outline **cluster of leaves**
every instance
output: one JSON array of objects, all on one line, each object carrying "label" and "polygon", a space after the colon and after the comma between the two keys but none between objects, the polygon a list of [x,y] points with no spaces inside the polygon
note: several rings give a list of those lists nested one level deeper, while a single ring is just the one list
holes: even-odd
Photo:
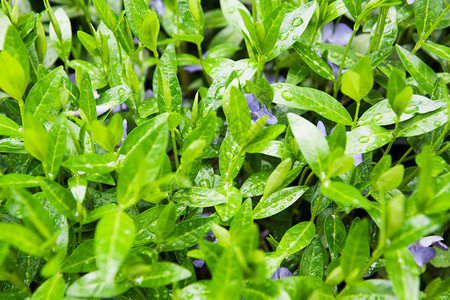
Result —
[{"label": "cluster of leaves", "polygon": [[[407,247],[431,233],[448,239],[450,199],[449,113],[450,51],[449,47],[450,5],[447,0],[417,0],[411,5],[399,0],[221,1],[179,0],[155,1],[149,6],[145,0],[65,0],[36,2],[2,0],[0,14],[0,136],[0,197],[2,220],[0,224],[0,295],[1,299],[77,299],[81,298],[150,299],[407,299],[448,299],[450,294],[449,253],[439,249],[429,266],[419,267]],[[323,26],[352,24],[347,40],[331,44],[322,30]],[[329,136],[315,125],[320,121],[322,127],[335,128]]]}]

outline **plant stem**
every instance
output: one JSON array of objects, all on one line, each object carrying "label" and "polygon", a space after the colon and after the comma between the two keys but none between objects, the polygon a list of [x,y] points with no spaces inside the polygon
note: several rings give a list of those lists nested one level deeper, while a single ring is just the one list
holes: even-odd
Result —
[{"label": "plant stem", "polygon": [[393,139],[389,142],[388,146],[385,152],[383,153],[382,158],[388,154],[396,138],[398,133],[399,123],[399,117],[396,117],[396,122],[394,130],[394,135]]},{"label": "plant stem", "polygon": [[353,123],[351,129],[352,127],[352,131],[355,128],[358,120],[360,107],[360,101],[357,101],[356,104],[356,109]]},{"label": "plant stem", "polygon": [[359,25],[355,24],[352,34],[348,43],[345,49],[344,56],[343,54],[342,62],[340,66],[338,76],[336,81],[334,85],[334,90],[333,97],[336,98],[337,96],[337,94],[340,88],[342,73],[348,53],[349,50],[352,42],[359,27]]},{"label": "plant stem", "polygon": [[173,129],[171,132],[172,143],[174,155],[174,157],[176,168],[177,170],[179,167],[179,161],[177,148],[175,135],[175,131]]}]

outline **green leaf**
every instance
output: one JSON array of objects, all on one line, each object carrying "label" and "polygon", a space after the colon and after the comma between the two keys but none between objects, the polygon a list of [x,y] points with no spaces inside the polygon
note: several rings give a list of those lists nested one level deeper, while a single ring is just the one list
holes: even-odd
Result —
[{"label": "green leaf", "polygon": [[307,190],[307,188],[302,186],[297,186],[295,187],[288,187],[273,193],[266,198],[262,198],[257,207],[254,208],[253,215],[254,219],[260,219],[269,217],[278,213],[282,211],[297,201]]},{"label": "green leaf", "polygon": [[369,235],[369,225],[366,219],[361,221],[357,217],[353,222],[348,235],[344,249],[342,251],[342,255],[340,263],[345,277],[346,282],[350,283],[359,279],[360,272],[363,270],[370,256]]},{"label": "green leaf", "polygon": [[345,243],[346,237],[346,230],[344,225],[339,216],[332,214],[326,218],[324,225],[324,232],[325,236],[329,249],[332,260],[336,259],[343,248]]},{"label": "green leaf", "polygon": [[42,123],[37,120],[33,115],[29,114],[25,114],[24,125],[24,137],[25,149],[33,156],[42,162],[46,161],[48,148],[48,134],[44,127]]},{"label": "green leaf", "polygon": [[39,235],[30,229],[21,225],[13,223],[0,223],[0,229],[2,233],[0,236],[0,241],[8,244],[24,252],[34,256],[39,257],[43,256],[43,251],[41,250],[41,246],[44,242]]},{"label": "green leaf", "polygon": [[81,118],[86,122],[91,123],[95,120],[97,120],[96,103],[93,95],[91,81],[89,76],[86,72],[83,76],[83,79],[81,84],[79,101]]},{"label": "green leaf", "polygon": [[288,119],[292,132],[299,147],[308,164],[313,171],[321,180],[325,179],[328,165],[326,162],[330,151],[327,141],[318,128],[304,118],[288,112]]},{"label": "green leaf", "polygon": [[193,187],[188,190],[181,190],[174,194],[173,199],[175,202],[182,203],[189,206],[194,207],[208,207],[220,204],[226,202],[228,199],[218,192],[210,189],[199,187]]},{"label": "green leaf", "polygon": [[11,189],[11,194],[17,204],[19,205],[25,225],[34,228],[42,237],[49,238],[53,235],[53,222],[48,212],[41,203],[38,198],[33,196],[30,192],[24,189]]},{"label": "green leaf", "polygon": [[443,60],[450,61],[450,48],[446,46],[438,44],[433,43],[428,41],[422,45],[422,47],[439,57],[443,59]]},{"label": "green leaf", "polygon": [[448,120],[448,109],[441,109],[433,112],[428,113],[421,115],[416,116],[411,119],[401,123],[399,127],[400,129],[398,135],[400,137],[408,137],[420,135],[427,133],[436,129],[444,125]]},{"label": "green leaf", "polygon": [[109,281],[105,281],[102,271],[98,271],[89,273],[78,279],[68,288],[66,292],[68,296],[87,298],[100,298],[104,297],[107,298],[117,296],[127,291],[130,287],[129,283],[123,281],[119,282]]},{"label": "green leaf", "polygon": [[18,136],[22,135],[19,125],[9,118],[3,115],[0,115],[0,135],[11,136]]},{"label": "green leaf", "polygon": [[396,46],[397,52],[403,64],[406,69],[417,82],[421,88],[423,88],[430,96],[433,92],[434,84],[438,79],[436,73],[425,63],[415,55],[405,49],[397,44]]},{"label": "green leaf", "polygon": [[308,245],[314,237],[315,233],[315,226],[313,222],[301,222],[289,228],[283,236],[277,248],[276,249],[276,253],[284,254],[286,256],[293,254],[299,251]]},{"label": "green leaf", "polygon": [[166,252],[169,251],[186,249],[196,244],[203,238],[204,238],[211,228],[212,223],[217,219],[214,217],[209,217],[207,218],[198,218],[186,220],[181,222],[177,224],[173,233],[172,234],[163,245],[162,250]]},{"label": "green leaf", "polygon": [[415,23],[417,31],[419,36],[423,34],[429,30],[437,20],[443,9],[443,0],[416,0],[412,5],[414,13]]},{"label": "green leaf", "polygon": [[324,92],[313,88],[301,87],[286,83],[279,83],[273,86],[275,91],[274,102],[288,107],[305,110],[310,110],[315,112],[327,119],[328,119],[337,123],[341,123],[345,125],[352,125],[352,120],[350,115],[343,105],[339,103],[336,99]]},{"label": "green leaf", "polygon": [[48,179],[43,178],[39,178],[39,182],[42,190],[43,191],[47,201],[60,213],[70,219],[74,219],[77,213],[76,208],[77,206],[76,201],[72,194],[68,190],[64,188],[59,184]]},{"label": "green leaf", "polygon": [[387,251],[384,255],[386,267],[389,277],[393,284],[398,298],[404,300],[415,300],[419,299],[420,284],[419,269],[414,260],[412,255],[406,247],[391,251]]},{"label": "green leaf", "polygon": [[102,174],[105,173],[109,173],[116,169],[115,155],[111,153],[108,153],[103,155],[93,154],[84,154],[72,157],[67,160],[63,162],[63,166],[69,169],[74,172],[85,172],[98,173]]},{"label": "green leaf", "polygon": [[111,12],[111,10],[108,6],[108,2],[103,0],[93,0],[93,3],[98,16],[103,23],[111,30],[113,30],[115,26],[116,21]]},{"label": "green leaf", "polygon": [[374,297],[378,299],[398,299],[395,294],[391,281],[383,279],[369,279],[352,284],[351,286],[340,294],[338,299],[342,300],[361,299],[370,299]]},{"label": "green leaf", "polygon": [[249,176],[246,180],[242,185],[240,189],[240,192],[244,198],[247,197],[253,197],[262,195],[264,192],[265,187],[268,177],[269,179],[270,173],[266,172],[258,172]]},{"label": "green leaf", "polygon": [[61,116],[57,118],[55,122],[51,128],[49,132],[49,142],[46,161],[44,166],[45,166],[47,176],[51,179],[55,179],[58,174],[61,164],[63,160],[66,148],[67,138],[67,120],[65,116],[61,115]]},{"label": "green leaf", "polygon": [[294,50],[298,53],[301,59],[316,73],[320,76],[324,78],[333,82],[335,81],[335,77],[331,68],[318,54],[303,44],[298,42],[293,45]]},{"label": "green leaf", "polygon": [[405,81],[406,79],[404,74],[405,73],[395,68],[390,74],[389,78],[388,87],[388,92],[387,94],[389,102],[393,110],[399,118],[403,114],[410,102],[412,97],[413,92],[412,87],[406,85]]},{"label": "green leaf", "polygon": [[2,65],[3,70],[0,74],[0,88],[12,97],[18,101],[22,101],[22,97],[25,91],[28,84],[28,79],[25,72],[24,68],[17,59],[6,51],[2,51],[0,54],[0,65]]},{"label": "green leaf", "polygon": [[50,39],[52,46],[55,50],[59,57],[65,62],[67,61],[70,55],[72,47],[72,30],[70,20],[63,8],[59,8],[54,12],[54,16],[59,27],[61,35],[61,41],[59,38],[53,26],[53,22],[51,22],[49,29],[49,33]]},{"label": "green leaf", "polygon": [[219,192],[226,197],[227,201],[221,204],[215,205],[215,209],[223,221],[227,221],[231,219],[237,212],[241,206],[242,202],[242,196],[238,189],[233,186],[227,185],[218,189],[218,193]]},{"label": "green leaf", "polygon": [[414,243],[421,238],[439,229],[444,224],[450,220],[450,216],[443,214],[436,214],[427,216],[420,214],[408,219],[404,222],[402,227],[390,237],[391,243],[387,247],[386,251],[393,251],[407,246]]},{"label": "green leaf", "polygon": [[322,245],[319,236],[315,235],[310,244],[306,248],[301,260],[300,269],[300,274],[306,276],[313,276],[322,279],[324,270],[324,262]]},{"label": "green leaf", "polygon": [[[94,56],[100,56],[99,49],[96,38],[93,36],[89,34],[79,30],[78,32],[77,30],[77,36],[80,41],[89,53]],[[94,2],[99,2],[98,0]],[[102,1],[105,5],[106,3]]]},{"label": "green leaf", "polygon": [[354,19],[356,20],[360,14],[362,9],[362,2],[364,1],[358,0],[343,0],[343,2],[348,11],[353,18]]},{"label": "green leaf", "polygon": [[267,17],[263,19],[263,24],[265,29],[266,35],[264,42],[263,54],[267,55],[272,51],[276,44],[283,19],[285,15],[286,9],[286,5],[282,3],[278,8],[272,11]]},{"label": "green leaf", "polygon": [[160,26],[158,18],[156,12],[151,12],[146,14],[142,22],[139,32],[139,38],[142,43],[151,51],[155,53],[157,50],[157,45],[158,35],[160,30]]},{"label": "green leaf", "polygon": [[3,188],[26,188],[35,187],[39,186],[39,182],[37,178],[33,176],[25,174],[11,173],[12,174],[7,174],[0,176],[0,187]]},{"label": "green leaf", "polygon": [[130,133],[124,141],[117,155],[126,155],[119,173],[117,192],[118,203],[124,208],[133,205],[140,200],[139,195],[141,189],[143,185],[154,180],[163,164],[166,149],[168,142],[168,135],[167,114],[162,114],[142,124],[130,132]]},{"label": "green leaf", "polygon": [[212,292],[211,299],[234,299],[239,298],[240,292],[242,288],[242,281],[243,277],[241,267],[238,260],[234,250],[235,249],[229,248],[224,250],[222,254],[219,258],[217,265],[212,272],[212,277],[211,290]]},{"label": "green leaf", "polygon": [[342,84],[341,89],[343,93],[350,97],[357,102],[358,102],[370,92],[373,86],[373,76],[372,65],[370,60],[366,55],[358,60],[351,70],[347,70],[342,77]]},{"label": "green leaf", "polygon": [[145,17],[150,10],[149,7],[144,0],[124,0],[124,6],[126,13],[126,17],[131,30],[135,36],[139,39],[140,30],[144,21]]},{"label": "green leaf", "polygon": [[30,300],[51,300],[49,299],[59,300],[64,298],[65,282],[62,274],[58,272],[41,284],[33,294]]},{"label": "green leaf", "polygon": [[374,190],[379,191],[383,193],[392,190],[396,188],[401,184],[403,180],[404,170],[404,166],[400,164],[393,167],[387,171],[385,172],[379,177],[374,186]]},{"label": "green leaf", "polygon": [[94,136],[95,142],[99,144],[102,148],[110,152],[114,152],[116,147],[122,138],[125,129],[124,126],[124,122],[120,114],[114,114],[110,120],[107,126],[105,126],[100,122],[96,120],[92,121],[90,129]]},{"label": "green leaf", "polygon": [[133,243],[135,234],[135,226],[131,218],[125,212],[117,211],[104,216],[98,223],[95,231],[94,246],[96,257],[96,263],[99,269],[101,275],[106,282],[113,282],[114,278]]},{"label": "green leaf", "polygon": [[276,43],[274,48],[267,57],[267,61],[271,60],[284,52],[290,48],[303,33],[308,25],[311,18],[315,11],[317,6],[316,2],[309,2],[284,15],[284,17],[279,31],[277,43]]},{"label": "green leaf", "polygon": [[[23,85],[24,90],[28,84],[29,76],[30,78],[29,63],[30,59],[27,48],[23,42],[21,37],[19,33],[14,26],[11,25],[7,27],[3,48],[4,52],[7,52],[17,60],[21,66],[24,73],[24,77],[23,82],[17,82],[18,84]],[[5,67],[5,71],[7,71]]]},{"label": "green leaf", "polygon": [[157,262],[150,265],[144,265],[140,266],[143,274],[133,280],[136,285],[140,287],[153,288],[163,286],[177,282],[188,278],[192,276],[190,271],[174,263],[166,262]]},{"label": "green leaf", "polygon": [[[364,112],[364,114],[359,118],[358,123],[362,125],[373,123],[381,126],[394,124],[396,115],[390,105],[388,99],[384,99],[377,103]],[[409,104],[406,108],[404,113],[400,116],[400,122],[408,120],[412,118],[418,114],[423,114],[437,110],[443,108],[447,105],[445,101],[434,101],[425,97],[418,95],[412,95],[412,98]]]},{"label": "green leaf", "polygon": [[90,239],[85,241],[76,248],[64,262],[61,267],[63,272],[68,273],[86,273],[95,271],[96,269],[94,249],[94,239]]},{"label": "green leaf", "polygon": [[291,168],[292,164],[292,160],[289,158],[280,163],[271,174],[267,180],[267,182],[264,189],[264,198],[267,198],[269,196],[279,188],[283,183],[287,175]]},{"label": "green leaf", "polygon": [[214,112],[202,119],[195,129],[187,136],[183,144],[183,149],[182,147],[183,152],[195,141],[200,140],[204,140],[206,145],[209,145],[214,137],[216,126],[216,113]]},{"label": "green leaf", "polygon": [[351,131],[347,135],[347,143],[345,153],[347,155],[352,155],[356,154],[369,152],[379,148],[390,142],[393,137],[390,131],[379,126],[375,124],[369,124],[358,127]]},{"label": "green leaf", "polygon": [[333,200],[345,208],[351,206],[358,206],[362,207],[368,211],[372,206],[369,200],[365,198],[357,188],[351,185],[344,182],[336,181],[326,181],[321,187],[321,192],[327,197]]},{"label": "green leaf", "polygon": [[175,48],[174,44],[169,44],[166,48],[160,60],[159,70],[158,80],[153,81],[155,91],[160,91],[157,95],[157,101],[160,112],[181,112],[181,107],[182,101],[180,84],[177,75],[177,62]]},{"label": "green leaf", "polygon": [[[219,152],[219,168],[222,178],[225,178],[229,176],[230,179],[234,179],[238,174],[243,164],[245,159],[245,155],[238,157],[239,152],[240,148],[238,144],[233,140],[233,135],[227,135],[222,142]],[[234,170],[231,170],[232,174],[228,176],[229,166],[236,158],[237,160],[236,166]]]},{"label": "green leaf", "polygon": [[227,120],[228,127],[235,141],[240,145],[244,144],[246,141],[246,136],[251,126],[251,118],[250,113],[246,99],[242,93],[238,88],[234,86],[230,86],[225,93],[223,99],[223,107]]}]

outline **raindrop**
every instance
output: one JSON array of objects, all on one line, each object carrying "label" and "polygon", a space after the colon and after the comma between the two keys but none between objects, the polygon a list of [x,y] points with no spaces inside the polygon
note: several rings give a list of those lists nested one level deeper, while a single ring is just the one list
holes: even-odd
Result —
[{"label": "raindrop", "polygon": [[415,105],[411,106],[409,106],[405,109],[405,113],[410,114],[411,114],[417,111],[418,109],[419,108]]},{"label": "raindrop", "polygon": [[201,179],[199,182],[199,186],[209,188],[210,186],[210,184],[209,180],[205,179]]},{"label": "raindrop", "polygon": [[282,211],[285,207],[284,206],[284,205],[281,205],[279,206]]},{"label": "raindrop", "polygon": [[237,71],[237,75],[240,76],[242,76],[244,74],[244,70],[242,69],[241,69]]},{"label": "raindrop", "polygon": [[286,90],[282,92],[282,97],[287,101],[291,101],[294,97],[289,91]]},{"label": "raindrop", "polygon": [[281,53],[282,52],[286,51],[286,47],[284,46],[283,45],[280,49]]},{"label": "raindrop", "polygon": [[384,116],[380,113],[375,114],[372,118],[372,121],[375,122],[376,122],[380,121],[383,117]]},{"label": "raindrop", "polygon": [[289,33],[287,32],[284,32],[282,35],[281,33],[280,40],[285,40],[289,37]]},{"label": "raindrop", "polygon": [[140,220],[140,222],[139,220],[140,224],[144,224],[144,220]]},{"label": "raindrop", "polygon": [[331,53],[331,57],[335,58],[339,58],[341,56],[337,53]]},{"label": "raindrop", "polygon": [[303,19],[300,17],[296,18],[292,21],[292,26],[297,27],[301,25],[302,23],[303,25]]},{"label": "raindrop", "polygon": [[370,138],[367,136],[362,136],[357,140],[361,143],[365,143],[369,142]]},{"label": "raindrop", "polygon": [[392,108],[391,104],[389,102],[387,105],[388,108]]},{"label": "raindrop", "polygon": [[283,87],[282,84],[278,84],[275,86],[279,89],[281,89]]},{"label": "raindrop", "polygon": [[434,124],[436,127],[440,127],[441,126],[441,122],[439,121],[435,121]]},{"label": "raindrop", "polygon": [[298,38],[297,34],[296,36],[295,34],[293,37],[292,35],[292,40],[297,40]]},{"label": "raindrop", "polygon": [[125,93],[126,92],[124,88],[119,88],[118,90],[118,94],[119,96],[123,96]]},{"label": "raindrop", "polygon": [[233,158],[233,154],[230,152],[226,152],[225,154],[226,158],[231,159]]}]

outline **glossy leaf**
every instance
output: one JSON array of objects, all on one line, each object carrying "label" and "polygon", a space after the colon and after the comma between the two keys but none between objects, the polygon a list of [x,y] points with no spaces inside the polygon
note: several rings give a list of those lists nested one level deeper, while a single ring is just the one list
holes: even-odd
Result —
[{"label": "glossy leaf", "polygon": [[345,152],[346,155],[352,155],[360,153],[365,153],[379,148],[390,142],[393,137],[390,131],[379,126],[374,124],[369,124],[358,127],[347,134],[347,144]]},{"label": "glossy leaf", "polygon": [[298,186],[296,187],[289,187],[278,191],[273,193],[268,197],[263,199],[253,211],[253,215],[254,219],[260,219],[269,217],[278,213],[290,206],[294,203],[306,192],[307,188],[302,186]]},{"label": "glossy leaf", "polygon": [[286,255],[286,256],[294,253],[299,251],[308,245],[314,237],[315,233],[315,227],[314,223],[310,222],[302,222],[293,226],[289,229],[286,232],[283,236],[276,250],[277,253],[281,253]]},{"label": "glossy leaf", "polygon": [[289,123],[293,134],[299,147],[309,166],[320,179],[324,179],[328,170],[326,162],[330,151],[327,141],[317,127],[302,117],[290,113],[288,116]]},{"label": "glossy leaf", "polygon": [[45,281],[33,294],[31,298],[33,300],[44,300],[53,299],[58,300],[63,299],[64,295],[65,286],[65,282],[61,273],[57,273]]},{"label": "glossy leaf", "polygon": [[358,102],[369,93],[373,86],[373,76],[372,65],[369,58],[367,56],[363,56],[350,70],[348,70],[344,73],[342,77],[342,84],[341,89],[343,93],[350,97],[357,102]]},{"label": "glossy leaf", "polygon": [[300,43],[295,43],[293,47],[295,51],[299,54],[303,61],[315,72],[320,76],[326,79],[335,82],[335,77],[330,66],[318,55],[312,50],[304,45]]},{"label": "glossy leaf", "polygon": [[399,136],[407,137],[420,135],[432,131],[448,122],[448,109],[440,109],[435,111],[421,115],[417,115],[411,119],[401,123],[400,128],[398,135]]},{"label": "glossy leaf", "polygon": [[70,192],[64,188],[59,184],[48,179],[42,179],[39,179],[39,183],[47,201],[54,207],[57,211],[70,219],[74,219],[76,216],[76,201]]},{"label": "glossy leaf", "polygon": [[99,271],[105,282],[113,282],[114,278],[133,243],[135,232],[135,226],[131,218],[124,212],[119,211],[117,212],[113,212],[103,217],[98,223],[95,231],[94,246],[96,257],[96,263],[99,269]]},{"label": "glossy leaf", "polygon": [[288,107],[313,111],[327,119],[328,119],[337,123],[341,123],[345,125],[351,125],[352,121],[351,117],[347,110],[334,98],[326,93],[315,89],[304,87],[300,87],[286,83],[282,84],[280,83],[273,86],[275,91],[274,102]]},{"label": "glossy leaf", "polygon": [[319,236],[315,234],[315,236],[311,242],[306,248],[301,260],[300,269],[300,274],[306,276],[313,276],[322,279],[323,274],[324,270],[324,260],[322,252],[322,247]]},{"label": "glossy leaf", "polygon": [[63,160],[66,148],[67,140],[67,122],[66,117],[62,116],[56,120],[49,132],[49,142],[46,161],[45,166],[47,175],[50,179],[54,179],[58,175],[61,164]]},{"label": "glossy leaf", "polygon": [[384,256],[386,263],[386,270],[392,282],[399,299],[419,299],[420,283],[419,270],[409,250],[405,247],[400,249],[386,252]]},{"label": "glossy leaf", "polygon": [[83,276],[70,285],[66,292],[68,296],[79,297],[93,297],[97,298],[106,297],[113,297],[121,294],[128,290],[131,287],[125,282],[121,282],[105,281],[103,274],[99,271],[88,273]]},{"label": "glossy leaf", "polygon": [[89,239],[84,242],[77,247],[72,253],[64,262],[62,265],[62,271],[69,273],[86,273],[95,271],[97,268],[95,263],[94,244],[94,239]]},{"label": "glossy leaf", "polygon": [[0,229],[2,233],[0,236],[0,241],[1,241],[19,249],[24,252],[34,256],[40,257],[45,253],[40,249],[43,242],[42,238],[39,236],[32,230],[19,224],[9,223],[0,223]]},{"label": "glossy leaf", "polygon": [[140,270],[143,274],[138,277],[134,279],[134,283],[138,286],[143,287],[154,288],[174,283],[188,278],[192,276],[190,271],[176,264],[167,262],[158,262],[153,264],[145,266],[140,266],[141,270]]},{"label": "glossy leaf", "polygon": [[332,260],[336,259],[343,248],[345,244],[346,236],[346,231],[345,227],[338,215],[330,215],[325,219],[324,230],[325,236],[330,252]]},{"label": "glossy leaf", "polygon": [[5,188],[26,188],[35,187],[39,186],[39,180],[35,177],[30,175],[24,174],[18,174],[14,173],[12,174],[7,174],[0,176],[0,187]]}]

